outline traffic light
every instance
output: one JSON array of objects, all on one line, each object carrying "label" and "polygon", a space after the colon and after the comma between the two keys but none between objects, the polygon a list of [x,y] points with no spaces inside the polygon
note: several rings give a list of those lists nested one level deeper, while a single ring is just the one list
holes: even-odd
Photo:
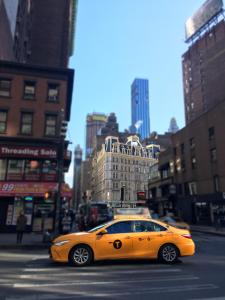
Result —
[{"label": "traffic light", "polygon": [[67,130],[68,122],[64,120],[64,121],[61,122],[60,135],[61,136],[65,138],[67,133]]},{"label": "traffic light", "polygon": [[52,192],[50,191],[46,191],[44,195],[45,200],[48,200],[52,198]]}]

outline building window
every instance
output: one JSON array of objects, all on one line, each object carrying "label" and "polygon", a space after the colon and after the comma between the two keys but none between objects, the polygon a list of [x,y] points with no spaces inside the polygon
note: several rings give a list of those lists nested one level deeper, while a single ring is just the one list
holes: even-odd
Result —
[{"label": "building window", "polygon": [[48,93],[47,100],[51,102],[57,102],[59,99],[59,84],[48,84]]},{"label": "building window", "polygon": [[210,158],[212,162],[215,162],[217,159],[217,155],[216,148],[214,148],[210,150]]},{"label": "building window", "polygon": [[216,174],[213,178],[214,190],[215,192],[219,192],[219,176],[217,175]]},{"label": "building window", "polygon": [[22,160],[10,159],[8,162],[7,179],[8,180],[23,180],[24,164],[24,160]]},{"label": "building window", "polygon": [[6,170],[7,160],[5,159],[0,159],[0,180],[3,181],[5,180]]},{"label": "building window", "polygon": [[25,180],[30,181],[39,181],[40,179],[40,162],[36,160],[26,160],[25,167]]},{"label": "building window", "polygon": [[21,131],[20,129],[21,134],[26,135],[30,135],[32,134],[33,118],[33,113],[22,113],[21,116]]},{"label": "building window", "polygon": [[0,133],[4,133],[6,132],[7,124],[7,111],[3,110],[0,110]]},{"label": "building window", "polygon": [[181,168],[182,172],[185,172],[186,168],[185,164],[185,160],[181,160]]},{"label": "building window", "polygon": [[174,147],[173,150],[174,156],[178,155],[177,154],[176,147]]},{"label": "building window", "polygon": [[180,146],[181,154],[184,154],[184,148],[185,150],[184,145],[184,144],[183,142]]},{"label": "building window", "polygon": [[195,142],[194,138],[190,138],[189,143],[190,141],[190,148],[193,149],[195,148]]},{"label": "building window", "polygon": [[24,84],[24,99],[31,100],[35,99],[35,93],[36,83],[33,81],[25,81]]},{"label": "building window", "polygon": [[11,80],[7,79],[0,79],[0,97],[10,97],[11,91]]},{"label": "building window", "polygon": [[208,130],[208,136],[209,140],[212,140],[214,137],[214,127],[210,127]]},{"label": "building window", "polygon": [[192,169],[196,169],[197,165],[196,157],[194,155],[191,159],[191,163]]},{"label": "building window", "polygon": [[196,182],[190,182],[189,185],[189,191],[190,195],[196,195],[197,193],[197,186]]},{"label": "building window", "polygon": [[55,136],[56,134],[57,118],[57,116],[55,115],[46,115],[45,124],[45,136]]}]

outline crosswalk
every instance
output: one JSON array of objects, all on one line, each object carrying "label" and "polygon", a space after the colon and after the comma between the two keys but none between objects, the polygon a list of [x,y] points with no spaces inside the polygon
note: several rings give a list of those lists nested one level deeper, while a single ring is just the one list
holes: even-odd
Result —
[{"label": "crosswalk", "polygon": [[[83,268],[75,268],[64,265],[52,264],[45,253],[41,255],[33,255],[27,257],[25,262],[19,272],[12,267],[6,274],[0,268],[0,291],[5,290],[7,291],[0,300],[28,300],[89,299],[151,299],[172,299],[176,297],[181,300],[184,299],[195,299],[191,295],[196,292],[195,300],[201,291],[208,291],[213,294],[219,287],[215,284],[209,282],[205,282],[198,276],[178,264],[172,265],[164,265],[153,262],[117,262],[99,263]],[[9,259],[13,258],[13,254],[6,253],[0,257]],[[19,258],[26,259],[22,254]]]}]

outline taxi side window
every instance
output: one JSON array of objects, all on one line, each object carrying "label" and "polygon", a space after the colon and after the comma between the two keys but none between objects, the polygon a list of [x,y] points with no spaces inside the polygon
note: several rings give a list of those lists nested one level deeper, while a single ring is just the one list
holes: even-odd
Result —
[{"label": "taxi side window", "polygon": [[160,225],[156,223],[147,221],[135,221],[134,228],[134,232],[153,232],[166,231],[167,229]]},{"label": "taxi side window", "polygon": [[124,222],[119,222],[112,225],[106,228],[109,235],[110,234],[124,233],[128,233],[132,232],[132,230],[131,221],[122,221]]}]

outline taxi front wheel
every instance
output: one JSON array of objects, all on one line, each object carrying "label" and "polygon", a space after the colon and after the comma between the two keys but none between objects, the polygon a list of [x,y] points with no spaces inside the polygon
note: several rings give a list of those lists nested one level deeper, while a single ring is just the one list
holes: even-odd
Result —
[{"label": "taxi front wheel", "polygon": [[84,245],[79,245],[71,249],[69,256],[69,261],[71,265],[78,266],[85,266],[90,264],[93,258],[92,252],[90,248],[88,246]]},{"label": "taxi front wheel", "polygon": [[166,244],[162,246],[159,251],[159,260],[165,263],[170,264],[171,264],[177,261],[179,254],[179,252],[176,246],[172,244]]}]

